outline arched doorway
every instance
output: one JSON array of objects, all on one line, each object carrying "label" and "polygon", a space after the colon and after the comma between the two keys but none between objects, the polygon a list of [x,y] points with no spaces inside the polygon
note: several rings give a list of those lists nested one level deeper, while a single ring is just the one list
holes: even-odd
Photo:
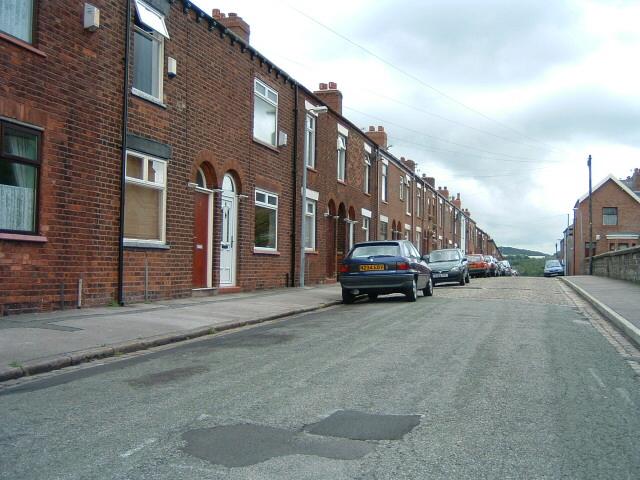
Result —
[{"label": "arched doorway", "polygon": [[223,179],[221,197],[222,227],[220,249],[220,286],[225,287],[235,286],[236,282],[236,270],[237,244],[236,240],[237,220],[237,186],[235,180],[228,172]]},{"label": "arched doorway", "polygon": [[210,180],[202,167],[197,167],[195,182],[194,207],[193,263],[192,266],[192,285],[194,289],[210,288],[212,283],[212,249],[213,227],[213,201],[212,180]]}]

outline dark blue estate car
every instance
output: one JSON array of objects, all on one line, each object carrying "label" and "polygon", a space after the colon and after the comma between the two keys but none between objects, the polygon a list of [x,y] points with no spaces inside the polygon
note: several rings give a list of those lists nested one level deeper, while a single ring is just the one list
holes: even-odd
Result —
[{"label": "dark blue estate car", "polygon": [[404,293],[409,301],[416,301],[418,294],[418,290],[422,290],[425,296],[431,296],[433,292],[433,283],[431,277],[431,270],[411,242],[403,240],[394,241],[374,241],[355,244],[344,259],[340,267],[340,281],[342,288],[343,303],[352,303],[358,295],[367,294],[371,300],[375,300],[379,294]]}]

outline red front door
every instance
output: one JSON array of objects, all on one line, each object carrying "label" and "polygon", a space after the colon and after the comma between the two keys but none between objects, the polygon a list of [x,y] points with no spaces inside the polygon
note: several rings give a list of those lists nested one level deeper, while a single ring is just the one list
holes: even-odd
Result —
[{"label": "red front door", "polygon": [[195,192],[195,199],[194,243],[193,246],[194,249],[193,264],[193,288],[203,288],[207,287],[207,279],[208,267],[207,260],[208,256],[209,206],[209,195],[201,192]]}]

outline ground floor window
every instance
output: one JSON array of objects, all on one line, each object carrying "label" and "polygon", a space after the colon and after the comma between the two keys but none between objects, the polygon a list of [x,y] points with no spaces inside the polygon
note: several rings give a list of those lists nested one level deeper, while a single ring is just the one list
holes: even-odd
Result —
[{"label": "ground floor window", "polygon": [[387,234],[388,236],[388,222],[380,221],[380,240],[386,240],[388,239]]},{"label": "ground floor window", "polygon": [[305,206],[305,250],[315,251],[316,247],[316,201],[308,199],[306,199]]},{"label": "ground floor window", "polygon": [[370,219],[367,217],[363,217],[362,229],[363,231],[364,241],[369,241],[370,239]]},{"label": "ground floor window", "polygon": [[128,152],[125,169],[125,204],[124,235],[127,240],[134,240],[154,242],[165,242],[166,168],[166,162],[137,152]]},{"label": "ground floor window", "polygon": [[266,250],[277,250],[277,230],[278,196],[272,193],[256,189],[255,194],[255,248]]},{"label": "ground floor window", "polygon": [[0,231],[6,231],[30,233],[36,232],[38,178],[41,160],[40,149],[40,132],[6,122],[0,122]]}]

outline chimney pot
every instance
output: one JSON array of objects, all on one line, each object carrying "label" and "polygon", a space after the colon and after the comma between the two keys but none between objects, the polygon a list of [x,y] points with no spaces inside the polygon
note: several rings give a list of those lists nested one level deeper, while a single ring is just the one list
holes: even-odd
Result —
[{"label": "chimney pot", "polygon": [[378,130],[379,132],[383,132],[385,131],[383,126],[378,126]]},{"label": "chimney pot", "polygon": [[326,83],[320,83],[319,85],[319,89],[322,90],[327,90],[328,87]]},{"label": "chimney pot", "polygon": [[230,12],[229,14],[228,12],[228,17],[230,18],[239,16],[237,14],[237,13]]},{"label": "chimney pot", "polygon": [[332,90],[336,90],[337,88],[337,83],[335,82],[329,82],[328,87]]},{"label": "chimney pot", "polygon": [[375,127],[373,126],[369,126],[369,131],[371,132],[375,132]]},{"label": "chimney pot", "polygon": [[220,9],[216,9],[218,8],[212,10],[212,17],[217,20],[219,20],[221,17],[221,13]]}]

